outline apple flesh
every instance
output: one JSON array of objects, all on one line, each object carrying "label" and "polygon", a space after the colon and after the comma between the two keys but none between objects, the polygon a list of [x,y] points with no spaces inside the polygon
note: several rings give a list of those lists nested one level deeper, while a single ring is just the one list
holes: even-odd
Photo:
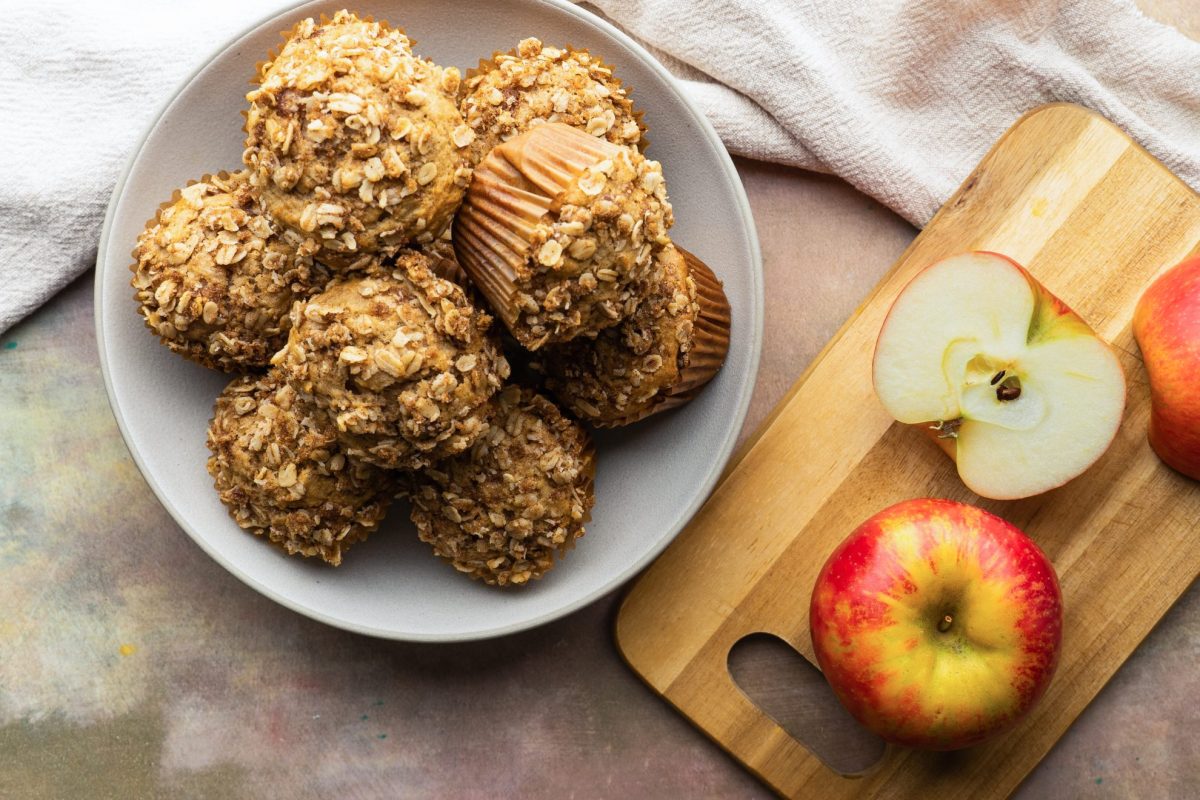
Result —
[{"label": "apple flesh", "polygon": [[929,428],[955,459],[960,477],[973,492],[992,499],[1015,499],[1042,493],[1065,483],[1087,469],[1107,450],[1121,421],[1126,398],[1124,374],[1112,349],[1077,315],[1013,260],[995,253],[972,252],[939,261],[918,274],[897,297],[878,336],[873,365],[874,390],[887,411],[899,421]]},{"label": "apple flesh", "polygon": [[1141,297],[1135,311],[1133,329],[1147,370],[1151,391],[1151,413],[1149,440],[1154,450],[1165,463],[1191,478],[1200,479],[1200,258],[1193,257],[1179,264],[1160,276]]},{"label": "apple flesh", "polygon": [[1014,725],[1029,712],[1045,692],[1058,663],[1062,623],[1061,593],[1054,569],[1040,549],[1015,526],[977,507],[946,500],[918,499],[894,505],[864,522],[834,551],[819,574],[811,599],[810,626],[818,664],[839,700],[858,721],[888,742],[917,748],[948,750],[974,745]]}]

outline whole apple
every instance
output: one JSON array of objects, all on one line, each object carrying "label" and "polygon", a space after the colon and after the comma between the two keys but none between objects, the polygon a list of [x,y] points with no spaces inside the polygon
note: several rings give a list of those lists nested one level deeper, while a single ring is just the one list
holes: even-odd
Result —
[{"label": "whole apple", "polygon": [[974,745],[1010,727],[1025,716],[1042,696],[1057,666],[1061,641],[1062,601],[1056,574],[1045,554],[1019,528],[977,507],[947,500],[915,499],[893,505],[864,522],[834,551],[819,574],[811,599],[810,624],[818,664],[839,700],[858,721],[888,742],[925,749],[950,750]]},{"label": "whole apple", "polygon": [[1152,404],[1149,439],[1154,450],[1165,463],[1189,477],[1200,479],[1200,257],[1193,257],[1182,262],[1159,277],[1141,297],[1135,311],[1133,328],[1149,377]]}]

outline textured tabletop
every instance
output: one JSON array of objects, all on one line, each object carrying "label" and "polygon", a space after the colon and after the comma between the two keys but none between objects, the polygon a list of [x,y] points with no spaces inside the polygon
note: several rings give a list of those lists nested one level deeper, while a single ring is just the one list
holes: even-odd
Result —
[{"label": "textured tabletop", "polygon": [[[300,616],[252,592],[206,556],[161,509],[125,449],[108,406],[98,369],[89,274],[0,341],[0,699],[0,797],[328,797],[354,788],[356,796],[585,798],[766,797],[768,792],[650,692],[621,663],[611,639],[615,595],[546,627],[497,641],[443,647],[383,642],[335,630]],[[765,248],[768,323],[763,365],[747,430],[753,428],[914,234],[908,225],[833,179],[742,162]],[[1200,771],[1197,653],[1200,649],[1200,588],[1192,587],[1019,792],[1022,798],[1192,798]],[[793,690],[768,652],[743,667],[775,701],[772,711],[800,729],[818,713],[806,690]]]},{"label": "textured tabletop", "polygon": [[[563,798],[768,797],[770,793],[654,695],[622,664],[611,641],[616,594],[543,628],[495,641],[449,646],[390,643],[342,632],[302,617],[256,594],[207,557],[161,509],[124,447],[104,394],[94,333],[90,273],[0,340],[0,798],[268,797]],[[738,165],[750,194],[764,250],[767,322],[761,371],[744,436],[751,432],[916,233],[895,216],[837,180],[745,161]],[[1193,585],[1018,792],[1020,798],[1193,798],[1200,783],[1200,587]],[[801,729],[822,714],[821,688],[795,689],[772,653],[760,653],[742,666],[784,723]],[[1194,35],[1200,13],[1182,0],[1142,4]]]}]

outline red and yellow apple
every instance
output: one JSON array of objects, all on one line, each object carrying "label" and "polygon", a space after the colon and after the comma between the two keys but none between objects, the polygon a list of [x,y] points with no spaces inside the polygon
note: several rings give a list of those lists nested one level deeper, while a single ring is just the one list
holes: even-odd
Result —
[{"label": "red and yellow apple", "polygon": [[1141,297],[1135,311],[1133,329],[1148,373],[1152,403],[1149,440],[1154,450],[1165,463],[1189,477],[1200,479],[1200,257],[1193,257],[1177,265],[1158,278]]},{"label": "red and yellow apple", "polygon": [[995,499],[1016,499],[1048,491],[1081,474],[1107,450],[1121,422],[1126,396],[1123,371],[1112,349],[1077,315],[1014,261],[996,253],[970,252],[935,263],[918,274],[898,295],[879,333],[873,363],[874,388],[885,409],[900,422],[920,425],[938,438],[956,462],[960,478],[976,494]]},{"label": "red and yellow apple", "polygon": [[973,745],[1014,725],[1040,700],[1058,664],[1062,624],[1061,592],[1053,566],[1032,540],[1012,524],[977,507],[947,500],[917,499],[896,504],[865,521],[830,555],[815,584],[809,613],[812,641],[820,667],[842,705],[862,724],[888,742],[914,747],[947,751]]}]

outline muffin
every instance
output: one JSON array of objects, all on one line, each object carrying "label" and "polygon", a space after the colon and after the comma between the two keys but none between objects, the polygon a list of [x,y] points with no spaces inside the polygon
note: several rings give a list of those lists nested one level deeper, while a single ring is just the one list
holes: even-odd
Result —
[{"label": "muffin", "polygon": [[641,148],[644,130],[625,89],[609,67],[586,51],[545,47],[537,38],[527,38],[514,49],[481,63],[478,72],[468,74],[460,110],[474,136],[467,149],[472,164],[478,164],[493,147],[542,122],[561,122],[613,143]]},{"label": "muffin", "polygon": [[169,349],[210,368],[233,372],[262,368],[287,339],[291,303],[318,291],[328,279],[327,270],[314,262],[303,238],[273,225],[252,193],[245,170],[231,175],[219,174],[189,185],[159,211],[138,238],[134,256],[132,285],[145,323]]},{"label": "muffin", "polygon": [[660,167],[630,147],[618,146],[560,123],[544,123],[494,148],[477,169],[454,225],[453,238],[460,263],[520,344],[530,350],[582,336],[592,336],[631,315],[637,304],[637,287],[653,277],[657,251],[668,243],[667,229],[674,222]]},{"label": "muffin", "polygon": [[406,249],[385,262],[377,260],[352,275],[335,278],[323,292],[292,309],[292,334],[274,360],[295,389],[309,396],[331,417],[347,453],[387,468],[416,469],[468,449],[486,430],[493,407],[487,402],[510,372],[491,329],[491,317],[471,304],[460,287],[435,275],[427,256]]},{"label": "muffin", "polygon": [[245,376],[234,379],[218,397],[208,431],[209,469],[220,497],[239,526],[274,543],[292,555],[315,556],[332,565],[340,565],[345,550],[353,543],[364,539],[379,526],[394,495],[393,479],[384,471],[348,456],[338,443],[335,430],[323,415],[304,401],[274,370],[263,376]]},{"label": "muffin", "polygon": [[545,349],[538,365],[546,377],[546,386],[564,406],[581,419],[600,428],[627,424],[687,402],[715,375],[723,363],[729,341],[730,310],[719,281],[700,260],[672,244],[660,251],[661,277],[651,285],[633,315],[616,326],[603,331],[593,340],[581,339]]},{"label": "muffin", "polygon": [[584,428],[566,416],[548,399],[528,389],[510,385],[498,396],[496,416],[489,432],[469,451],[411,477],[412,519],[422,540],[460,572],[491,585],[521,584],[543,576],[583,533],[594,499],[594,451]]},{"label": "muffin", "polygon": [[326,261],[342,268],[385,247],[433,240],[449,222],[471,177],[464,147],[471,135],[456,107],[461,75],[453,68],[444,69],[414,55],[403,32],[341,10],[327,23],[306,19],[296,26],[276,57],[261,66],[257,88],[248,93],[244,162],[250,167],[268,213],[280,223],[314,240]]}]

